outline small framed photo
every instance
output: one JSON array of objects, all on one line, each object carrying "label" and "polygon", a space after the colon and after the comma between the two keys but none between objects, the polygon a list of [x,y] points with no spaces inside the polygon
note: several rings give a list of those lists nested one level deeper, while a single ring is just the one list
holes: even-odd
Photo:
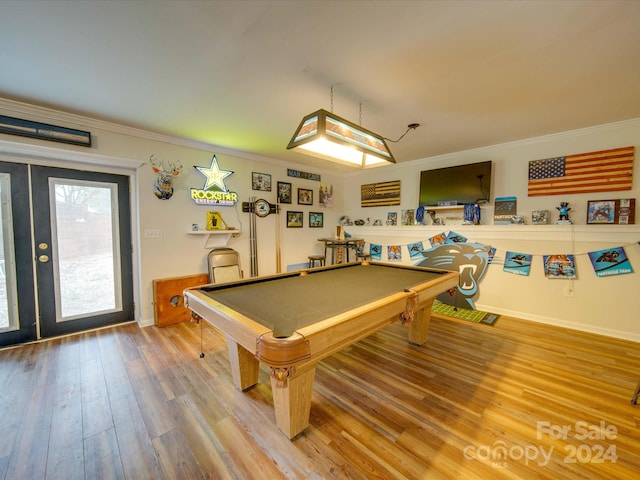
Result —
[{"label": "small framed photo", "polygon": [[319,205],[325,207],[329,208],[333,207],[333,185],[321,183],[319,189],[319,195],[318,199],[319,201]]},{"label": "small framed photo", "polygon": [[287,228],[299,228],[303,227],[303,212],[299,211],[287,211]]},{"label": "small framed photo", "polygon": [[292,202],[292,184],[287,182],[283,182],[277,181],[277,187],[278,203],[291,204]]},{"label": "small framed photo", "polygon": [[548,224],[549,215],[549,211],[547,210],[532,210],[531,217],[531,224],[536,225],[544,225]]},{"label": "small framed photo", "polygon": [[271,175],[269,174],[254,172],[252,172],[252,189],[260,191],[271,191]]},{"label": "small framed photo", "polygon": [[309,227],[312,228],[322,228],[323,226],[323,213],[321,212],[309,212]]},{"label": "small framed photo", "polygon": [[309,189],[298,188],[298,204],[305,205],[313,205],[313,190]]},{"label": "small framed photo", "polygon": [[401,219],[402,225],[414,225],[415,221],[415,211],[416,210],[412,209],[401,210]]},{"label": "small framed photo", "polygon": [[616,199],[614,200],[598,200],[588,201],[587,212],[587,224],[635,224],[635,199]]}]

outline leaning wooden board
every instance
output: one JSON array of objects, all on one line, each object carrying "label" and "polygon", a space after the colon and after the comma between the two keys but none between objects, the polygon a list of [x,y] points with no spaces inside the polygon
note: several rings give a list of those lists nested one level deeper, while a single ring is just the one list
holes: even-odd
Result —
[{"label": "leaning wooden board", "polygon": [[210,283],[208,274],[198,274],[194,275],[153,280],[154,317],[156,326],[167,326],[190,320],[191,316],[190,310],[184,307],[183,296],[183,292],[185,288],[193,287],[203,285]]}]

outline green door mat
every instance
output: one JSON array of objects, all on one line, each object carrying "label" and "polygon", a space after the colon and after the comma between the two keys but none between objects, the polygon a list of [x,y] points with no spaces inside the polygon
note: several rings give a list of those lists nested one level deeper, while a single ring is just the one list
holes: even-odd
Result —
[{"label": "green door mat", "polygon": [[500,315],[477,310],[466,309],[445,304],[436,300],[433,305],[432,309],[432,313],[440,314],[441,315],[469,321],[476,323],[481,323],[489,325],[493,325]]}]

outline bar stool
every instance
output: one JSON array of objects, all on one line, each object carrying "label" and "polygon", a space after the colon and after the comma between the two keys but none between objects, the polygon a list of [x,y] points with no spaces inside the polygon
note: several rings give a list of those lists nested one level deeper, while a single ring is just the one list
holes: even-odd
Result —
[{"label": "bar stool", "polygon": [[332,251],[331,252],[331,263],[334,264],[336,263],[336,248],[338,248],[338,246],[335,241],[326,240],[325,243],[325,257],[327,257],[328,250]]},{"label": "bar stool", "polygon": [[371,258],[371,254],[360,252],[359,251],[356,255],[356,258],[359,262],[360,260],[365,261],[369,261]]},{"label": "bar stool", "polygon": [[323,255],[310,255],[308,256],[309,262],[309,268],[311,268],[315,267],[315,263],[318,262],[318,266],[324,266],[326,257]]},{"label": "bar stool", "polygon": [[364,252],[365,242],[364,240],[357,240],[353,245],[353,247],[355,251],[356,261],[367,261],[371,259],[371,254],[367,253]]}]

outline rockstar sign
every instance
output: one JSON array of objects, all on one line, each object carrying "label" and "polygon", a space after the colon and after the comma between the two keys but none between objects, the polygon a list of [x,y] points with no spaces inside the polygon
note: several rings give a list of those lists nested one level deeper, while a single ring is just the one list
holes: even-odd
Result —
[{"label": "rockstar sign", "polygon": [[238,200],[237,193],[228,191],[224,179],[234,173],[234,171],[220,170],[215,154],[212,159],[209,167],[194,166],[195,169],[206,178],[204,185],[202,189],[191,188],[191,198],[197,204],[205,205],[232,206],[236,204]]}]

